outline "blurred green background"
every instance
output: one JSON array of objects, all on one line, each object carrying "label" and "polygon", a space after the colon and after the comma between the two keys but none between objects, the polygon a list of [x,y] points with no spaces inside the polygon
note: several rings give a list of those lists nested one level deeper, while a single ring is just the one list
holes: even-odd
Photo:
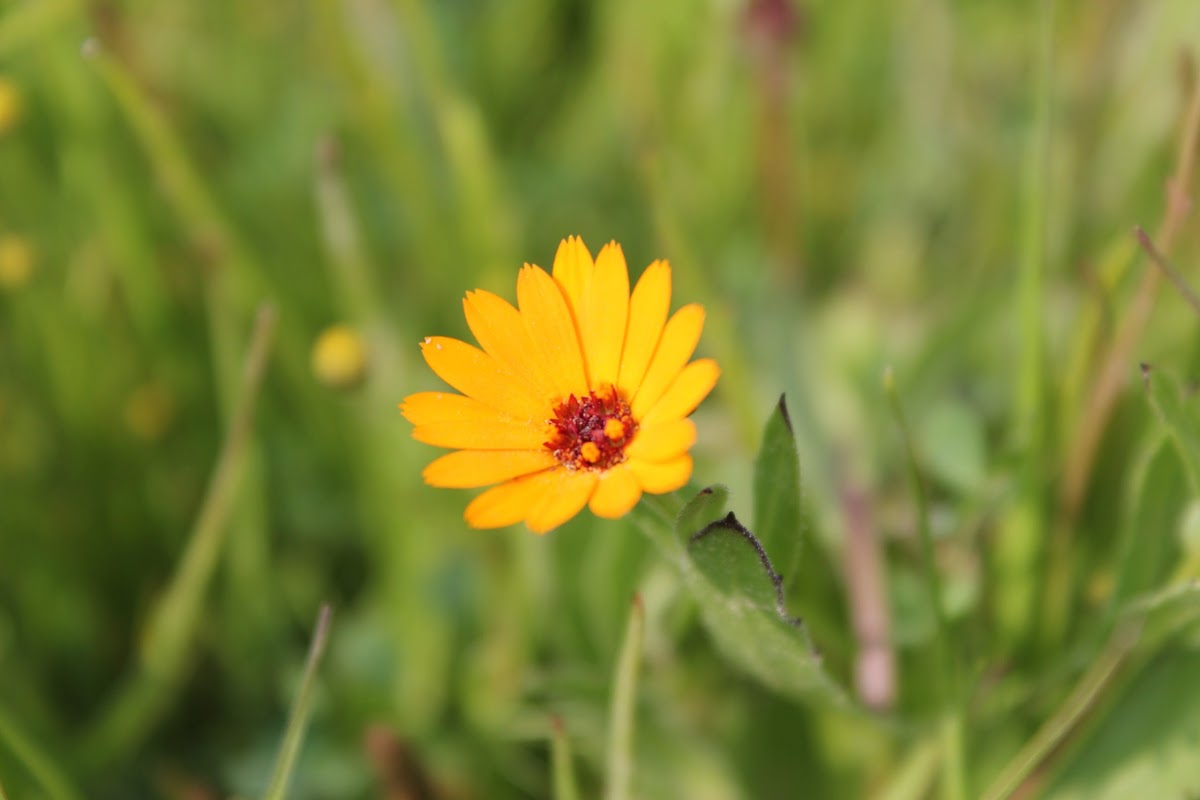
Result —
[{"label": "blurred green background", "polygon": [[[1191,212],[1200,11],[1191,0],[1022,2],[741,0],[737,2],[313,0],[307,2],[0,0],[0,791],[11,797],[253,797],[267,788],[320,603],[334,605],[333,626],[291,797],[549,798],[551,717],[558,714],[571,741],[584,797],[600,796],[613,670],[635,590],[645,598],[646,632],[635,751],[638,798],[945,797],[935,625],[919,557],[917,502],[881,376],[892,365],[924,473],[965,729],[968,797],[982,795],[1047,719],[1071,719],[1065,744],[1040,749],[1023,796],[1183,798],[1200,792],[1200,697],[1192,617],[1147,640],[1111,637],[1129,603],[1200,575],[1195,397],[1147,403],[1138,363],[1190,386],[1200,372],[1195,313],[1140,253],[1130,228],[1143,224],[1184,275],[1196,276],[1197,240]],[[723,381],[699,412],[694,484],[727,483],[738,515],[748,517],[754,452],[779,394],[787,392],[800,448],[810,548],[788,606],[804,618],[850,706],[772,692],[715,652],[675,574],[631,523],[578,518],[551,536],[467,530],[460,514],[471,493],[424,488],[419,471],[437,452],[413,441],[395,406],[407,394],[439,386],[416,348],[423,335],[468,336],[459,299],[476,286],[512,299],[521,262],[549,265],[559,239],[620,240],[635,274],[655,257],[672,261],[676,301],[708,306],[702,352],[721,361]],[[864,684],[855,659],[877,645],[895,660]],[[1071,692],[1116,658],[1074,717]],[[257,345],[262,374],[243,367]]]}]

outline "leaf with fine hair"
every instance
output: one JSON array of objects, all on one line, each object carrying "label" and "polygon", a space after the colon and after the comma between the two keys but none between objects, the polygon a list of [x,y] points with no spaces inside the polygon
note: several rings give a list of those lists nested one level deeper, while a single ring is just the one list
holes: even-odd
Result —
[{"label": "leaf with fine hair", "polygon": [[819,655],[815,650],[801,621],[787,613],[781,581],[760,541],[731,513],[694,534],[688,544],[685,579],[700,608],[703,621],[717,647],[729,661],[773,690],[798,698],[812,699],[814,695],[831,702],[841,703],[845,695],[825,672]]}]

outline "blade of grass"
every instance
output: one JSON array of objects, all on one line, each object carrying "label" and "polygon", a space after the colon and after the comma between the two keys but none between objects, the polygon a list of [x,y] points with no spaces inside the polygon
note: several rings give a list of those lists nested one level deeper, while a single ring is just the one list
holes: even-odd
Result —
[{"label": "blade of grass", "polygon": [[242,374],[241,391],[202,504],[176,572],[146,625],[138,667],[83,739],[82,757],[93,769],[141,741],[163,713],[184,674],[188,656],[207,589],[226,536],[228,522],[251,437],[254,414],[269,355],[276,323],[274,307],[265,305],[259,310]]},{"label": "blade of grass", "polygon": [[953,654],[948,622],[943,604],[941,578],[936,566],[925,485],[911,430],[896,389],[893,372],[889,367],[884,376],[884,388],[897,426],[904,442],[913,494],[917,505],[918,529],[925,587],[935,622],[935,637],[940,678],[942,711],[941,732],[943,743],[942,796],[948,800],[964,800],[968,795],[969,780],[966,760],[967,752],[957,662]]},{"label": "blade of grass", "polygon": [[[1086,395],[1088,403],[1081,414],[1065,459],[1059,502],[1063,522],[1056,527],[1050,557],[1069,557],[1069,542],[1074,520],[1079,511],[1099,444],[1120,392],[1130,378],[1134,360],[1132,354],[1150,318],[1162,276],[1158,269],[1144,272],[1136,294],[1126,313],[1121,317],[1118,329],[1102,358],[1090,391]],[[1164,216],[1153,237],[1164,254],[1170,256],[1182,225],[1191,212],[1191,188],[1194,178],[1197,148],[1200,143],[1200,81],[1194,81],[1188,104],[1183,116],[1183,125],[1177,148],[1173,173],[1167,181]]]},{"label": "blade of grass", "polygon": [[1002,800],[1012,796],[1034,771],[1074,729],[1096,702],[1102,691],[1112,680],[1126,660],[1140,633],[1140,624],[1123,627],[1116,632],[1106,647],[1101,651],[1068,697],[1054,714],[1006,766],[983,794],[983,800]]},{"label": "blade of grass", "polygon": [[555,715],[551,721],[552,737],[551,741],[552,751],[553,800],[579,800],[580,796],[573,764],[573,760],[570,745],[562,719]]},{"label": "blade of grass", "polygon": [[644,189],[651,204],[656,236],[672,262],[693,267],[680,272],[680,282],[691,296],[697,297],[707,308],[706,339],[722,368],[721,392],[734,415],[740,439],[748,449],[754,448],[760,435],[756,395],[744,343],[734,329],[734,320],[727,300],[709,277],[710,272],[695,267],[704,263],[704,259],[697,258],[665,183],[663,159],[643,158],[641,173]]},{"label": "blade of grass", "polygon": [[[82,796],[75,788],[68,777],[61,770],[52,757],[45,753],[39,745],[10,718],[5,710],[0,709],[0,745],[5,746],[15,761],[23,766],[39,785],[48,797],[54,800],[79,800]],[[0,787],[0,800],[5,800],[4,790]]]},{"label": "blade of grass", "polygon": [[379,299],[380,295],[373,279],[377,272],[367,253],[358,221],[352,207],[351,196],[340,165],[341,153],[339,142],[331,135],[326,135],[315,148],[315,196],[323,239],[330,256],[329,261],[342,307],[350,313],[352,318],[374,322],[382,316]]},{"label": "blade of grass", "polygon": [[1033,84],[1033,113],[1025,158],[1021,200],[1021,241],[1015,299],[1020,341],[1017,374],[1014,384],[1012,442],[1019,460],[1015,497],[999,521],[993,556],[996,573],[995,617],[1001,640],[1011,649],[1027,641],[1036,623],[1039,567],[1046,538],[1045,475],[1047,431],[1045,370],[1045,275],[1047,270],[1046,231],[1048,168],[1052,120],[1051,109],[1054,1],[1039,2],[1037,48]]},{"label": "blade of grass", "polygon": [[326,648],[332,613],[330,605],[325,603],[320,610],[308,654],[302,680],[291,710],[289,720],[265,798],[265,800],[283,800],[292,776],[310,715],[312,700],[318,669]]},{"label": "blade of grass", "polygon": [[1070,751],[1068,736],[1079,740],[1088,723],[1103,718],[1105,706],[1112,703],[1131,686],[1141,671],[1175,640],[1178,633],[1194,626],[1195,614],[1186,614],[1164,620],[1152,616],[1172,602],[1192,597],[1200,588],[1200,583],[1185,580],[1168,584],[1128,603],[1120,612],[1119,623],[1105,645],[1064,701],[1024,747],[1009,762],[981,796],[985,800],[1003,800],[1017,793],[1039,771],[1045,771],[1048,762],[1059,760]]},{"label": "blade of grass", "polygon": [[644,608],[640,595],[635,595],[631,607],[630,616],[618,659],[610,709],[606,800],[629,800],[631,793],[633,766],[633,747],[637,693],[644,632]]},{"label": "blade of grass", "polygon": [[894,771],[887,786],[875,796],[875,800],[919,800],[928,796],[930,787],[934,779],[941,755],[940,743],[935,739],[930,738],[915,746]]}]

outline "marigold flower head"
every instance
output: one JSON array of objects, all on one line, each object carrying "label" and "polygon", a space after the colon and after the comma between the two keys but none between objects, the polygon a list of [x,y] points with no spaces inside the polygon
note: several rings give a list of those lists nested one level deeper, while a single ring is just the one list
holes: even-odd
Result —
[{"label": "marigold flower head", "polygon": [[685,485],[694,466],[688,452],[696,437],[695,424],[687,417],[713,388],[721,372],[713,359],[689,361],[700,337],[705,314],[701,305],[686,305],[668,318],[671,295],[671,269],[665,260],[652,262],[631,291],[624,253],[615,241],[603,247],[594,260],[580,238],[571,237],[560,243],[551,274],[526,263],[517,279],[517,308],[486,290],[468,292],[463,302],[467,323],[480,347],[447,337],[427,337],[421,346],[424,357],[436,374],[460,393],[424,392],[407,397],[400,407],[418,441],[455,450],[431,463],[422,474],[428,484],[439,487],[476,488],[496,484],[469,503],[463,516],[473,528],[497,528],[524,521],[531,530],[542,534],[573,518],[586,505],[599,517],[616,518],[628,512],[644,493],[661,494]]}]

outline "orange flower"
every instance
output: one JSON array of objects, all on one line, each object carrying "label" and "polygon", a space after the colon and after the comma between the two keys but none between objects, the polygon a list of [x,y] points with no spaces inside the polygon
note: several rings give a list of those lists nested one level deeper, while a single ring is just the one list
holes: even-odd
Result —
[{"label": "orange flower", "polygon": [[421,346],[424,358],[437,375],[460,393],[426,392],[410,395],[400,406],[418,441],[456,450],[433,461],[422,474],[428,485],[470,489],[499,483],[474,499],[465,509],[465,520],[474,528],[496,528],[524,521],[533,532],[544,533],[568,521],[587,504],[598,517],[617,518],[628,512],[644,493],[661,494],[685,485],[694,466],[688,451],[696,437],[695,424],[687,417],[715,386],[720,370],[713,359],[689,360],[700,337],[705,313],[700,305],[687,305],[668,318],[671,288],[670,266],[663,260],[650,264],[631,293],[626,262],[619,244],[611,241],[594,260],[579,237],[560,242],[551,276],[537,266],[524,265],[517,282],[518,308],[486,290],[468,292],[463,303],[468,325],[482,349],[449,337],[427,337]]}]

